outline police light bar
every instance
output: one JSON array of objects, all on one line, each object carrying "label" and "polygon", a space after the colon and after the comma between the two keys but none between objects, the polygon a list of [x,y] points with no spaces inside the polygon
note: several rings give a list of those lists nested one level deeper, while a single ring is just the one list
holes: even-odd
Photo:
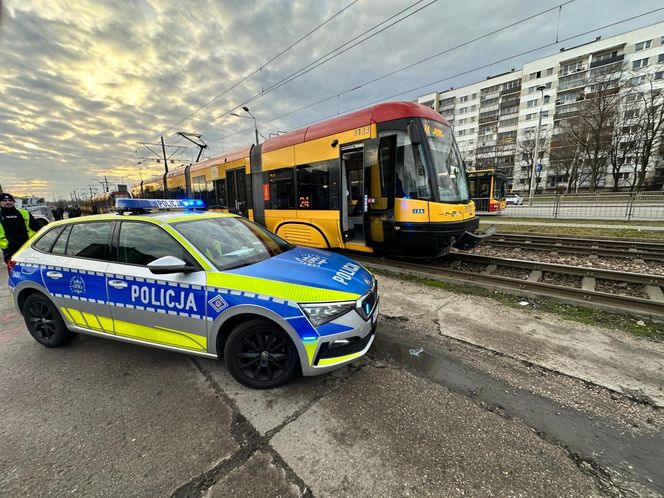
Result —
[{"label": "police light bar", "polygon": [[143,199],[117,198],[115,204],[116,210],[125,211],[165,209],[205,209],[205,202],[200,199]]}]

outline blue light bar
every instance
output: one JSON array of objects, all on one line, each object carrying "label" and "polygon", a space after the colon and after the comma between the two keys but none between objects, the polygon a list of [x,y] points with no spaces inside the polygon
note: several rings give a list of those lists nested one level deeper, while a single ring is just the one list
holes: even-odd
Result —
[{"label": "blue light bar", "polygon": [[117,198],[115,205],[116,209],[128,211],[132,210],[179,209],[203,209],[206,207],[204,201],[200,199],[141,199]]}]

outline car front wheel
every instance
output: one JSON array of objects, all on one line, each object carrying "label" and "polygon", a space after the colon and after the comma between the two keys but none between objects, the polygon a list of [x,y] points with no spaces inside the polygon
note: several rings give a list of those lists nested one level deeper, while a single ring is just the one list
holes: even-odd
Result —
[{"label": "car front wheel", "polygon": [[67,328],[59,313],[53,304],[48,298],[41,294],[33,294],[28,296],[23,305],[22,310],[25,322],[29,332],[37,342],[47,347],[58,347],[67,343],[72,339],[73,335]]},{"label": "car front wheel", "polygon": [[287,333],[275,324],[263,319],[254,319],[237,325],[229,336],[224,349],[224,360],[229,371],[236,380],[247,387],[258,389],[265,389],[279,387],[289,382],[297,374],[299,363],[299,357],[293,343]]}]

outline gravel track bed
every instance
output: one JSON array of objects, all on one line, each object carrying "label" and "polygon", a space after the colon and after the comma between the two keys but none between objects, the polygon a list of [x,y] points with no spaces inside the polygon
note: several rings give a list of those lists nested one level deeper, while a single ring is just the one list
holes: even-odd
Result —
[{"label": "gravel track bed", "polygon": [[588,255],[552,254],[542,251],[529,250],[517,248],[505,248],[493,246],[488,245],[481,245],[467,252],[473,254],[522,260],[536,261],[546,263],[577,266],[582,267],[639,273],[664,275],[664,263],[654,262],[639,262],[626,258],[594,258]]},{"label": "gravel track bed", "polygon": [[609,293],[617,295],[632,296],[630,297],[648,298],[643,286],[638,284],[637,284],[601,279],[596,280],[595,290],[601,292]]},{"label": "gravel track bed", "polygon": [[523,280],[526,280],[529,274],[530,274],[530,270],[519,268],[508,267],[502,266],[498,266],[496,270],[491,273],[492,275],[506,277]]},{"label": "gravel track bed", "polygon": [[581,277],[571,275],[559,274],[548,272],[543,272],[541,282],[549,284],[558,285],[567,287],[578,288],[582,288]]}]

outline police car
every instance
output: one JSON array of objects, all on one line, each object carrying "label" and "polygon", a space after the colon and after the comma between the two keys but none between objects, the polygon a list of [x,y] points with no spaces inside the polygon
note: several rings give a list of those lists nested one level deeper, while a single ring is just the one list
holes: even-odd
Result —
[{"label": "police car", "polygon": [[79,218],[52,223],[15,254],[9,263],[9,287],[14,301],[31,335],[46,347],[64,346],[76,332],[213,358],[223,358],[230,373],[241,383],[254,388],[270,388],[285,384],[298,373],[317,376],[363,356],[372,345],[378,312],[377,281],[364,267],[341,255],[316,249],[295,247],[257,224],[236,215],[190,210],[203,207],[200,200],[164,200],[118,199],[116,206],[120,213]]}]

